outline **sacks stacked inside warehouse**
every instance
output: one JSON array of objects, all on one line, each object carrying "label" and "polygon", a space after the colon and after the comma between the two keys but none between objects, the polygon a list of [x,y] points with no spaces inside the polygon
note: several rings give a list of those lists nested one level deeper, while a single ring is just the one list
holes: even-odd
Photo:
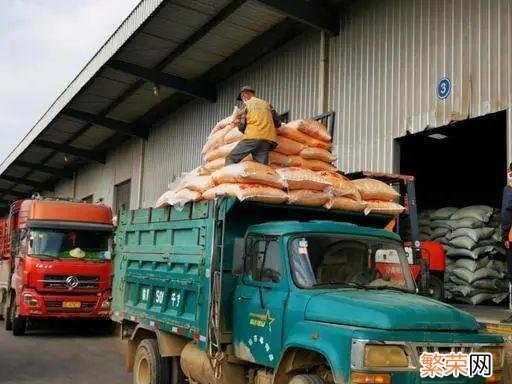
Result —
[{"label": "sacks stacked inside warehouse", "polygon": [[[486,301],[501,302],[508,296],[508,283],[503,279],[506,271],[505,256],[505,251],[500,240],[500,212],[492,207],[480,205],[461,208],[447,207],[432,211],[425,211],[420,214],[420,240],[430,240],[440,242],[446,250],[447,262],[445,277],[445,298],[475,305]],[[405,232],[404,237],[409,238],[409,233]]]},{"label": "sacks stacked inside warehouse", "polygon": [[332,144],[331,136],[324,125],[314,120],[297,120],[281,126],[278,130],[277,147],[269,155],[269,165],[255,163],[249,155],[240,164],[225,165],[226,158],[244,135],[232,123],[232,118],[228,117],[215,125],[203,148],[202,153],[204,164],[188,173],[169,186],[169,190],[158,199],[156,206],[161,207],[170,205],[178,208],[191,201],[211,200],[218,196],[227,195],[235,197],[242,201],[246,200],[320,207],[369,213],[400,214],[405,208],[394,201],[400,196],[393,188],[377,180],[367,179],[352,181],[341,175],[333,164],[336,158],[331,152]]}]

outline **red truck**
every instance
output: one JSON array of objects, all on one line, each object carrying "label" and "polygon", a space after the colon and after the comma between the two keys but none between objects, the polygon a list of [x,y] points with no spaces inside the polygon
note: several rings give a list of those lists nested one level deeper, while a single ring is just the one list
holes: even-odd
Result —
[{"label": "red truck", "polygon": [[32,198],[18,201],[12,204],[8,217],[0,221],[0,313],[4,318],[5,329],[13,331],[14,335],[24,335],[28,319],[72,318],[108,320],[110,312],[112,277],[111,252],[113,228],[111,210],[108,206],[55,199]]}]

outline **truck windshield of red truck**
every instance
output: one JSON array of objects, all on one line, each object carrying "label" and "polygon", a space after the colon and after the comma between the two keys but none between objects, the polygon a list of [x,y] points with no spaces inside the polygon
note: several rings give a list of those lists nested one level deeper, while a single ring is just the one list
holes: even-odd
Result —
[{"label": "truck windshield of red truck", "polygon": [[29,256],[38,257],[46,257],[58,259],[70,259],[96,261],[111,260],[110,240],[112,233],[103,231],[48,228],[31,228],[28,234],[29,246]]}]

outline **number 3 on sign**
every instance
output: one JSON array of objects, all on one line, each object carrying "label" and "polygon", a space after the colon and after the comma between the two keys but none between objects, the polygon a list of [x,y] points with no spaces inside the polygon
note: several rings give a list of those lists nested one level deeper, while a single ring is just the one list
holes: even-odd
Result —
[{"label": "number 3 on sign", "polygon": [[439,81],[437,88],[437,94],[438,98],[442,100],[446,99],[449,95],[451,91],[451,82],[449,78],[445,77]]}]

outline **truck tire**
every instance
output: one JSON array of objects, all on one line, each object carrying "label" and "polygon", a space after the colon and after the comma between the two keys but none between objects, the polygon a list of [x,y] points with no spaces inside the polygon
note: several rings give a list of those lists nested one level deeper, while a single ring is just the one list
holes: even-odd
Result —
[{"label": "truck tire", "polygon": [[442,280],[438,277],[434,275],[430,274],[429,277],[427,284],[428,282],[429,296],[436,300],[441,301],[444,299],[444,284]]},{"label": "truck tire", "polygon": [[12,331],[14,336],[23,336],[25,333],[27,321],[26,317],[22,316],[16,315],[16,305],[12,305],[11,307]]},{"label": "truck tire", "polygon": [[170,365],[168,359],[160,356],[157,339],[144,339],[139,344],[136,350],[133,373],[133,384],[171,384],[171,379]]},{"label": "truck tire", "polygon": [[4,327],[6,331],[11,331],[12,329],[12,314],[11,316],[12,306],[10,305],[8,305],[4,316]]},{"label": "truck tire", "polygon": [[324,384],[324,382],[320,377],[316,375],[306,374],[300,374],[302,375],[297,375],[292,378],[289,382],[289,384]]}]

